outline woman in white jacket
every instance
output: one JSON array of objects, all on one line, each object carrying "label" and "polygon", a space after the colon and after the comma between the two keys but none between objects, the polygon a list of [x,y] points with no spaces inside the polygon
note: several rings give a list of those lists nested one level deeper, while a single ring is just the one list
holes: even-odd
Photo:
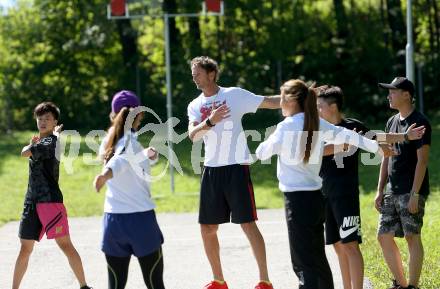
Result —
[{"label": "woman in white jacket", "polygon": [[348,143],[373,153],[380,152],[377,142],[367,139],[352,131],[331,124],[318,116],[316,95],[314,89],[307,86],[302,80],[289,80],[281,86],[281,106],[284,119],[277,127],[273,134],[257,148],[256,154],[259,159],[264,160],[278,154],[277,173],[280,189],[284,194],[291,258],[294,271],[299,279],[299,289],[334,289],[331,271],[325,253],[323,226],[325,215],[324,199],[321,192],[322,180],[319,175],[325,142]]}]

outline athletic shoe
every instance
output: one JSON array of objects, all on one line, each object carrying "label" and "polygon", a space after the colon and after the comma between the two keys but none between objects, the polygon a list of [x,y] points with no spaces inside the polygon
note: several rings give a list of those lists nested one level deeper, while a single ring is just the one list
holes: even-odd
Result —
[{"label": "athletic shoe", "polygon": [[226,282],[225,281],[222,285],[220,282],[214,280],[214,281],[211,282],[203,287],[203,289],[229,289]]},{"label": "athletic shoe", "polygon": [[405,289],[405,287],[402,287],[402,286],[398,284],[396,280],[392,280],[393,284],[392,287],[388,288],[391,289]]},{"label": "athletic shoe", "polygon": [[86,285],[84,286],[83,286],[79,289],[93,289],[93,288]]},{"label": "athletic shoe", "polygon": [[255,288],[256,289],[274,289],[271,283],[261,282],[257,284]]}]

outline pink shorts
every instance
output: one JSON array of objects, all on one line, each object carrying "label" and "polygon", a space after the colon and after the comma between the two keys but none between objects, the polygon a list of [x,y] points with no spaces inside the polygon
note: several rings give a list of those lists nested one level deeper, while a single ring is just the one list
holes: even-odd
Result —
[{"label": "pink shorts", "polygon": [[54,239],[69,235],[69,229],[66,209],[63,203],[37,203],[36,207],[37,211],[38,217],[42,225],[42,229],[39,236],[40,241],[46,232],[47,239]]}]

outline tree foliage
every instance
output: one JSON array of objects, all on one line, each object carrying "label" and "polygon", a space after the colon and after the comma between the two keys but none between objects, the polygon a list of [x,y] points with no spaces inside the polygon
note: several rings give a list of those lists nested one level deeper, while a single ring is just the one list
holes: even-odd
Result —
[{"label": "tree foliage", "polygon": [[[346,109],[351,114],[372,121],[383,121],[387,115],[386,92],[377,89],[377,82],[391,80],[395,75],[405,75],[405,47],[406,43],[405,0],[323,0],[317,1],[295,0],[267,0],[263,1],[225,0],[225,17],[176,18],[169,22],[172,71],[173,114],[182,120],[181,125],[185,126],[187,103],[198,94],[192,82],[188,61],[199,55],[208,55],[218,60],[222,67],[221,86],[240,86],[259,94],[277,94],[281,83],[290,78],[301,78],[321,84],[328,83],[341,86],[346,94]],[[37,103],[51,99],[61,107],[63,121],[68,128],[101,128],[106,125],[111,97],[118,89],[136,90],[144,103],[166,118],[165,96],[164,23],[161,17],[147,17],[140,20],[109,21],[106,17],[106,0],[70,0],[60,1],[40,0],[28,1],[22,0],[0,17],[0,128],[24,129],[33,127],[32,110]],[[422,65],[425,106],[435,113],[439,104],[438,96],[440,89],[440,14],[438,0],[413,1],[414,31],[416,61]],[[150,11],[152,15],[159,16],[163,13],[199,12],[199,1],[183,0],[161,0],[162,5]],[[280,116],[275,112],[266,112],[254,117],[261,122],[271,122]]]}]

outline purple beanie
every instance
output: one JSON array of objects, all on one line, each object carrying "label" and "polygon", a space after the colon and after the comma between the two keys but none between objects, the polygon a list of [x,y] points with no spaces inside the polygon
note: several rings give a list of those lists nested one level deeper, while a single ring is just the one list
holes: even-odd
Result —
[{"label": "purple beanie", "polygon": [[117,114],[123,107],[136,107],[141,105],[140,101],[138,97],[135,93],[127,90],[123,90],[118,92],[113,96],[111,107],[112,105],[112,112],[113,112]]}]

